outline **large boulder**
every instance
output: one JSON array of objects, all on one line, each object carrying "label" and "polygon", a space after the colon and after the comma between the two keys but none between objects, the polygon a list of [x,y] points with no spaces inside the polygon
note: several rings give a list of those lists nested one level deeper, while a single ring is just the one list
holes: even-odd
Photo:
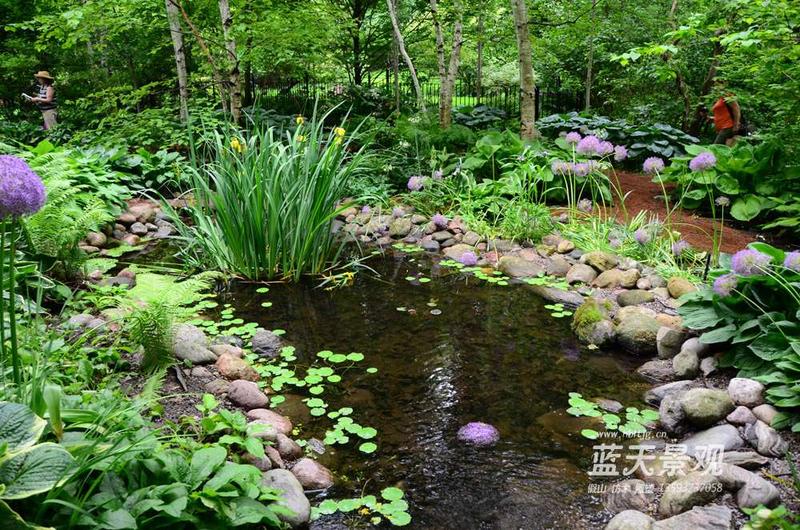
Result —
[{"label": "large boulder", "polygon": [[281,497],[277,502],[277,504],[287,509],[290,513],[278,513],[278,518],[293,528],[298,528],[308,524],[310,517],[310,503],[304,493],[302,486],[294,474],[287,470],[281,469],[272,469],[263,473],[263,479],[262,483],[268,487],[283,491]]},{"label": "large boulder", "polygon": [[788,447],[787,443],[776,430],[762,421],[758,420],[753,424],[748,425],[745,429],[745,437],[758,452],[763,455],[773,457],[783,457]]},{"label": "large boulder", "polygon": [[672,360],[672,365],[676,376],[681,379],[694,378],[698,373],[700,365],[700,360],[696,354],[692,351],[684,350],[677,354]]},{"label": "large boulder", "polygon": [[760,476],[741,467],[725,463],[715,463],[713,472],[725,488],[736,493],[737,503],[740,508],[753,508],[759,505],[771,507],[777,504],[780,500],[779,490],[772,484]]},{"label": "large boulder", "polygon": [[620,321],[616,328],[617,340],[622,347],[636,354],[652,354],[656,353],[656,340],[658,331],[661,326],[655,318],[635,313]]},{"label": "large boulder", "polygon": [[251,381],[258,381],[259,375],[252,366],[251,366],[243,359],[239,358],[227,353],[225,353],[218,358],[215,365],[221,376],[231,381],[241,379]]},{"label": "large boulder", "polygon": [[593,251],[582,255],[580,261],[589,265],[601,272],[612,269],[618,265],[619,259],[616,255],[602,251]]},{"label": "large boulder", "polygon": [[290,419],[269,409],[257,408],[256,409],[248,410],[246,415],[249,420],[257,420],[265,424],[274,426],[278,432],[287,435],[292,432],[293,426]]},{"label": "large boulder", "polygon": [[298,460],[292,468],[291,471],[297,478],[304,489],[309,489],[313,490],[320,489],[326,489],[330,487],[334,484],[334,478],[331,472],[324,466],[315,460],[306,457]]},{"label": "large boulder", "polygon": [[203,364],[215,362],[217,359],[217,355],[209,349],[209,342],[207,337],[204,332],[195,326],[188,324],[179,324],[173,328],[172,351],[176,358],[183,361],[189,361],[194,364]]},{"label": "large boulder", "polygon": [[638,305],[651,302],[655,300],[654,295],[650,292],[644,290],[634,289],[632,290],[627,290],[620,293],[617,297],[617,301],[620,306],[629,306]]},{"label": "large boulder", "polygon": [[734,530],[733,510],[725,506],[715,505],[709,506],[695,507],[686,512],[664,520],[656,521],[650,528],[650,530]]},{"label": "large boulder", "polygon": [[743,447],[745,442],[740,435],[736,427],[728,424],[722,424],[697,433],[682,441],[682,445],[686,447],[686,454],[693,457],[700,452],[706,451],[709,446],[721,446],[723,451],[737,450]]},{"label": "large boulder", "polygon": [[698,427],[707,427],[712,425],[723,419],[734,410],[734,406],[726,392],[722,390],[705,388],[694,388],[686,391],[680,398],[681,405],[689,422]]},{"label": "large boulder", "polygon": [[678,277],[671,277],[667,283],[667,288],[670,296],[677,299],[686,294],[696,291],[697,287],[684,278]]},{"label": "large boulder", "polygon": [[613,513],[617,513],[627,510],[646,510],[649,503],[647,492],[648,486],[643,480],[637,479],[627,479],[609,485],[603,500],[605,508]]},{"label": "large boulder", "polygon": [[692,472],[668,485],[664,490],[659,505],[659,514],[668,517],[682,513],[696,506],[706,504],[713,500],[721,494],[723,489],[720,481],[712,474],[705,472]]},{"label": "large boulder", "polygon": [[566,275],[566,279],[569,284],[580,283],[588,285],[594,281],[598,274],[595,269],[588,265],[579,263],[572,266]]},{"label": "large boulder", "polygon": [[535,277],[545,273],[544,268],[538,264],[515,256],[502,256],[498,262],[497,268],[507,275],[515,278],[530,277]]},{"label": "large boulder", "polygon": [[649,530],[654,520],[654,519],[646,514],[636,510],[625,510],[613,517],[606,526],[604,530]]},{"label": "large boulder", "polygon": [[259,355],[270,358],[274,358],[278,356],[283,345],[281,339],[276,335],[270,331],[262,329],[258,329],[252,338],[251,343],[253,352]]},{"label": "large boulder", "polygon": [[572,323],[572,328],[581,342],[588,344],[593,344],[601,347],[611,343],[615,336],[613,323],[610,319],[609,313],[611,306],[607,300],[600,301],[589,296],[584,302],[574,313]]},{"label": "large boulder", "polygon": [[247,410],[262,408],[266,408],[269,404],[269,399],[255,382],[244,380],[236,380],[231,383],[228,389],[228,398],[235,404],[242,407]]}]

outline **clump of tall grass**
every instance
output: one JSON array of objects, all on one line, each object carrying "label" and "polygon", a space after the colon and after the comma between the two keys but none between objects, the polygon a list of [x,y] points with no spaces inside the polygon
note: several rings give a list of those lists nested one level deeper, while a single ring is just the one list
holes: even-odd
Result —
[{"label": "clump of tall grass", "polygon": [[296,280],[305,274],[320,274],[338,259],[343,243],[331,233],[332,221],[345,206],[338,203],[346,193],[346,185],[364,158],[363,148],[351,146],[351,136],[341,127],[325,129],[325,114],[321,119],[306,122],[299,117],[296,131],[279,134],[275,129],[254,123],[246,135],[236,131],[216,132],[211,143],[210,160],[191,174],[192,199],[188,207],[190,222],[182,222],[175,212],[171,212],[180,235],[187,243],[185,254],[191,265],[208,267],[250,279],[282,278]]}]

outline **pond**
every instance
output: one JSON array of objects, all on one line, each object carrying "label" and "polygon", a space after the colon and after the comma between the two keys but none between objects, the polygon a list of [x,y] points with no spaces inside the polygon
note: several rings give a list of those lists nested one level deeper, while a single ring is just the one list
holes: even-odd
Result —
[{"label": "pond", "polygon": [[[572,336],[568,318],[556,319],[527,285],[494,286],[438,266],[427,257],[400,253],[367,261],[377,274],[359,273],[352,286],[327,291],[311,284],[274,284],[262,295],[253,284],[235,283],[219,297],[221,302],[232,304],[237,316],[270,329],[286,329],[285,339],[297,348],[298,364],[308,366],[321,350],[364,353],[366,365],[379,369],[374,375],[355,369],[323,395],[332,407],[353,407],[355,421],[378,430],[376,453],[362,454],[355,443],[330,447],[320,460],[338,475],[338,485],[324,495],[335,499],[377,493],[387,485],[404,488],[413,519],[410,528],[430,529],[591,528],[602,526],[596,513],[603,508],[598,498],[587,493],[593,443],[581,438],[577,422],[564,413],[568,391],[581,392],[584,396],[614,398],[628,405],[639,405],[645,385],[632,371],[632,360],[623,356],[583,349]],[[470,421],[484,421],[498,427],[501,441],[492,447],[476,448],[457,441],[456,431]],[[277,408],[302,425],[301,437],[322,439],[333,420],[310,417],[304,407],[292,407],[290,400]],[[315,528],[341,528],[342,516],[332,516],[317,522]],[[422,274],[435,280],[426,283],[412,282],[406,278]]]}]

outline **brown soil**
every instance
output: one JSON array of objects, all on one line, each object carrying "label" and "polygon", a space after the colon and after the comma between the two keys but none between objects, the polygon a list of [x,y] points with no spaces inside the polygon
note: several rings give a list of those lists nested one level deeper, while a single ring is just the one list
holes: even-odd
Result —
[{"label": "brown soil", "polygon": [[[646,211],[658,216],[663,221],[666,217],[667,211],[663,195],[663,191],[660,184],[652,182],[651,177],[636,173],[620,172],[616,175],[622,195],[628,194],[625,200],[625,209],[615,208],[617,219],[625,221],[625,211],[631,217],[642,211]],[[683,238],[696,248],[704,250],[710,250],[713,242],[714,224],[720,224],[709,218],[703,217],[694,212],[678,209],[672,214],[671,221],[674,228],[680,232]],[[721,246],[721,252],[732,253],[742,249],[750,242],[768,240],[765,236],[757,231],[740,228],[735,228],[726,220],[722,233]],[[672,188],[668,187],[666,191],[670,192]]]}]

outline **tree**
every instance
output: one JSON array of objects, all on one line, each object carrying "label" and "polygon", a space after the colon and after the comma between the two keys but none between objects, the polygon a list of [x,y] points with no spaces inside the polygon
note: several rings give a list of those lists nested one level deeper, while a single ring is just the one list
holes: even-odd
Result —
[{"label": "tree", "polygon": [[181,122],[188,122],[188,87],[186,61],[183,38],[182,28],[180,22],[180,10],[173,0],[165,0],[171,38],[173,45],[179,88],[180,110]]},{"label": "tree", "polygon": [[523,140],[534,140],[538,135],[535,124],[536,105],[535,90],[535,81],[532,60],[531,42],[529,34],[527,8],[525,0],[511,0],[511,6],[513,11],[518,54],[520,81],[520,135]]},{"label": "tree", "polygon": [[417,75],[416,70],[412,61],[406,50],[403,36],[399,26],[397,14],[397,0],[387,0],[387,5],[392,25],[395,40],[398,51],[403,58],[409,70],[417,99],[418,108],[423,111],[427,110]]},{"label": "tree", "polygon": [[227,61],[229,65],[228,79],[227,81],[230,100],[230,107],[231,116],[234,122],[238,123],[240,119],[242,103],[242,90],[240,80],[240,72],[239,61],[236,50],[236,43],[232,33],[231,27],[233,23],[233,19],[228,0],[219,0],[219,9],[227,55]]},{"label": "tree", "polygon": [[456,20],[453,27],[453,39],[449,59],[449,63],[445,56],[443,32],[440,21],[437,0],[430,0],[430,6],[436,38],[437,62],[440,81],[439,100],[439,123],[442,128],[447,128],[451,125],[452,117],[452,98],[459,67],[461,50],[463,42],[462,38],[463,22],[463,10],[459,1],[455,1]]}]

